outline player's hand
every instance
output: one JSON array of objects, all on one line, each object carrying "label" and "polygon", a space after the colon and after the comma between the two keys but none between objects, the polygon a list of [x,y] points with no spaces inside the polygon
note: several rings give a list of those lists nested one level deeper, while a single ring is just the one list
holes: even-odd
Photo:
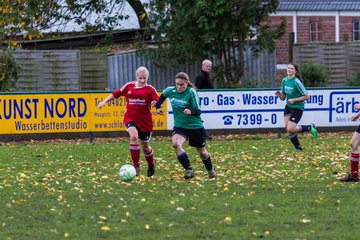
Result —
[{"label": "player's hand", "polygon": [[359,114],[356,114],[352,116],[351,119],[352,121],[356,121],[359,117]]},{"label": "player's hand", "polygon": [[151,103],[151,107],[154,107],[156,105],[156,101],[152,101]]},{"label": "player's hand", "polygon": [[291,104],[294,104],[295,103],[294,99],[290,99],[287,101]]},{"label": "player's hand", "polygon": [[191,110],[187,109],[184,109],[183,113],[187,115],[191,115]]},{"label": "player's hand", "polygon": [[275,93],[276,96],[281,97],[281,93],[278,89]]},{"label": "player's hand", "polygon": [[98,108],[101,109],[104,105],[105,107],[105,103],[103,101],[98,103]]},{"label": "player's hand", "polygon": [[355,104],[354,107],[355,110],[359,110],[360,108],[360,104]]},{"label": "player's hand", "polygon": [[164,113],[161,108],[157,108],[159,109],[156,109],[156,113],[160,115],[163,115]]}]

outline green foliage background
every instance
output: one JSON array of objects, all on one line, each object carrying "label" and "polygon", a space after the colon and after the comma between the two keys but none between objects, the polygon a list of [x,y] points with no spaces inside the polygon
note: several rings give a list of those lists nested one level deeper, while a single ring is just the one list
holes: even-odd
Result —
[{"label": "green foliage background", "polygon": [[[194,1],[180,0],[155,0],[150,3],[148,34],[152,36],[152,43],[156,45],[157,49],[156,53],[153,51],[148,52],[149,56],[153,59],[157,60],[159,65],[170,64],[177,64],[185,62],[202,62],[205,58],[213,60],[214,65],[213,74],[219,88],[231,87],[232,88],[241,87],[240,80],[244,72],[244,48],[249,42],[256,55],[261,49],[267,49],[271,51],[275,49],[275,41],[284,33],[286,22],[284,18],[280,24],[275,25],[270,22],[268,15],[276,11],[279,1],[277,0],[266,1],[256,0],[241,1],[233,0],[213,0],[209,1],[199,0]],[[166,62],[160,62],[166,60]]]},{"label": "green foliage background", "polygon": [[14,49],[10,47],[7,47],[0,51],[0,92],[11,91],[15,89],[15,85],[20,71],[20,66],[16,62],[13,53]]},{"label": "green foliage background", "polygon": [[328,75],[326,70],[320,63],[312,61],[308,62],[307,62],[300,65],[300,74],[301,74],[306,85],[306,86],[311,87],[320,87],[325,86],[328,80]]},{"label": "green foliage background", "polygon": [[346,84],[348,85],[346,86],[360,86],[360,72],[358,72],[356,73],[348,79],[347,80]]}]

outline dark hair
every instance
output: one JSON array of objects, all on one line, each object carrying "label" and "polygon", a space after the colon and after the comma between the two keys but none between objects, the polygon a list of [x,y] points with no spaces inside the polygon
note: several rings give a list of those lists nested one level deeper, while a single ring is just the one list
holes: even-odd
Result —
[{"label": "dark hair", "polygon": [[296,72],[295,75],[301,82],[304,82],[302,77],[300,73],[299,72],[299,66],[296,64],[292,63],[288,63],[288,65],[293,65],[295,69]]},{"label": "dark hair", "polygon": [[184,72],[180,72],[176,74],[175,79],[181,79],[187,81],[189,86],[195,89],[196,89],[196,88],[193,83],[189,80],[189,78],[188,74],[187,74]]}]

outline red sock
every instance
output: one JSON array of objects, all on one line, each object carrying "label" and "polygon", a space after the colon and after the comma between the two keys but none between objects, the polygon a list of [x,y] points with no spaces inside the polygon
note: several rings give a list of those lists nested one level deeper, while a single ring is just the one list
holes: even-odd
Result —
[{"label": "red sock", "polygon": [[350,158],[350,165],[351,175],[356,176],[358,176],[359,171],[358,170],[359,160],[360,154],[358,153],[351,153]]},{"label": "red sock", "polygon": [[132,160],[134,168],[135,167],[140,167],[140,148],[139,144],[130,144],[130,147],[129,147]]},{"label": "red sock", "polygon": [[145,158],[147,162],[149,167],[152,167],[154,163],[154,152],[152,148],[151,151],[147,153],[144,152]]}]

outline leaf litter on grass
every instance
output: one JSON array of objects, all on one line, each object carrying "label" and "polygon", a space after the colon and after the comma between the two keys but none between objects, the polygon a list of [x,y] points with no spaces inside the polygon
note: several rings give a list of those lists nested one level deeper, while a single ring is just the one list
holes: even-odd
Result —
[{"label": "leaf litter on grass", "polygon": [[[148,179],[144,174],[146,170],[146,162],[141,155],[143,173],[131,182],[122,182],[118,176],[118,168],[125,163],[131,163],[127,141],[100,139],[91,144],[79,141],[41,142],[2,145],[0,169],[2,173],[0,180],[0,202],[4,210],[0,215],[0,221],[3,225],[0,238],[13,238],[25,233],[31,238],[58,238],[66,236],[79,239],[116,238],[120,233],[128,239],[142,239],[145,234],[151,238],[173,238],[177,239],[194,236],[205,238],[230,238],[245,239],[257,237],[290,238],[313,238],[329,235],[341,237],[345,235],[341,228],[349,229],[341,223],[330,231],[324,225],[329,224],[335,211],[339,219],[355,219],[351,209],[352,204],[358,202],[357,198],[343,199],[348,191],[356,191],[357,184],[348,185],[336,182],[335,172],[342,174],[348,171],[347,153],[349,139],[343,134],[322,134],[319,139],[314,140],[306,136],[301,137],[305,151],[299,154],[292,152],[291,144],[287,138],[277,138],[273,135],[260,135],[256,137],[249,135],[219,136],[208,142],[207,146],[218,174],[218,179],[212,180],[207,179],[207,172],[195,150],[185,145],[196,174],[195,178],[184,182],[182,168],[176,158],[168,138],[156,138],[152,143],[158,161],[155,176]],[[37,218],[29,224],[29,219],[23,215],[46,216]]]}]

